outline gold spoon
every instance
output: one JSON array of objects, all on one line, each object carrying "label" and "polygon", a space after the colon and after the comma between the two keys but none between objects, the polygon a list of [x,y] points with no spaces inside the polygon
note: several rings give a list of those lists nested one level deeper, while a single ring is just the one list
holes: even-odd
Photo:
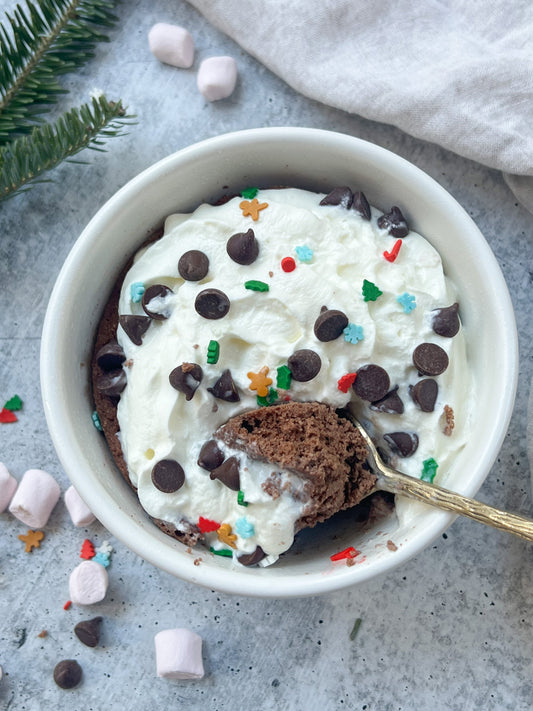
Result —
[{"label": "gold spoon", "polygon": [[374,490],[382,490],[417,500],[437,508],[457,513],[498,529],[514,534],[529,541],[533,541],[533,520],[511,513],[496,508],[443,488],[423,480],[417,479],[402,473],[386,465],[381,459],[373,442],[365,429],[349,411],[343,411],[353,423],[360,433],[364,440],[368,450],[368,462],[377,478],[377,482]]}]

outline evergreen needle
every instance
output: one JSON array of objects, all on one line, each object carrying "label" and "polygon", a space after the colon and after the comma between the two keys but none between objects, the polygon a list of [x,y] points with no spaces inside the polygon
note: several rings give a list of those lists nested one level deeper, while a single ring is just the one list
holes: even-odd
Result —
[{"label": "evergreen needle", "polygon": [[30,0],[26,0],[27,10],[19,4],[12,15],[6,14],[10,29],[0,23],[0,146],[23,134],[29,134],[37,124],[42,122],[41,114],[47,112],[60,94],[67,93],[56,80],[58,76],[85,64],[93,56],[96,43],[110,39],[100,29],[112,27],[118,20],[112,12],[117,0],[37,0],[37,4]]},{"label": "evergreen needle", "polygon": [[63,161],[75,155],[84,148],[92,148],[100,150],[102,136],[109,137],[121,135],[123,127],[131,122],[132,116],[126,115],[121,102],[108,102],[104,95],[93,99],[91,104],[84,104],[65,113],[56,122],[35,127],[30,135],[19,137],[0,149],[0,201],[11,196],[17,190],[28,189],[28,182],[45,182],[40,176]]}]

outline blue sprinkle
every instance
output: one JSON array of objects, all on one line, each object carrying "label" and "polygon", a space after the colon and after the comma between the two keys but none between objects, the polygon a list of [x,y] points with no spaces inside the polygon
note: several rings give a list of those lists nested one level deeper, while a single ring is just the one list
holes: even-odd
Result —
[{"label": "blue sprinkle", "polygon": [[91,559],[95,562],[100,564],[104,567],[106,568],[109,566],[110,562],[109,555],[106,554],[102,552],[99,552]]},{"label": "blue sprinkle", "polygon": [[406,292],[397,297],[397,301],[403,308],[404,313],[408,314],[409,313],[416,308],[416,297],[413,295]]},{"label": "blue sprinkle", "polygon": [[312,249],[306,245],[296,246],[295,251],[298,258],[301,262],[307,263],[311,262],[314,253]]},{"label": "blue sprinkle", "polygon": [[250,538],[254,535],[255,531],[253,524],[245,517],[241,517],[236,520],[235,525],[235,530],[240,537],[244,539]]},{"label": "blue sprinkle", "polygon": [[131,299],[133,303],[139,303],[142,299],[143,293],[144,295],[145,289],[143,282],[135,282],[131,284],[130,289],[131,295]]},{"label": "blue sprinkle", "polygon": [[95,410],[91,415],[94,426],[100,431],[104,431],[103,430],[97,411]]},{"label": "blue sprinkle", "polygon": [[349,323],[347,327],[343,330],[345,341],[350,343],[355,344],[364,339],[363,329],[362,326],[359,326],[352,323]]}]

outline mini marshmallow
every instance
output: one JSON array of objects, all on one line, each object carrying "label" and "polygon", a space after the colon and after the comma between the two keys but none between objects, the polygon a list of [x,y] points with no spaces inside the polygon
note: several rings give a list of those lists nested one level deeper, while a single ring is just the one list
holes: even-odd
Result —
[{"label": "mini marshmallow", "polygon": [[46,524],[50,515],[60,496],[60,487],[50,474],[42,470],[30,469],[23,476],[9,506],[10,513],[30,528],[35,529],[43,528]]},{"label": "mini marshmallow", "polygon": [[88,525],[94,521],[95,517],[80,496],[72,484],[67,490],[64,495],[65,504],[74,525],[78,527],[82,527]]},{"label": "mini marshmallow", "polygon": [[17,481],[10,473],[5,465],[0,462],[0,513],[5,511],[13,496],[17,487]]},{"label": "mini marshmallow", "polygon": [[237,66],[235,61],[232,57],[226,56],[220,56],[218,57],[211,57],[204,60],[199,67],[197,78],[197,85],[200,92],[208,101],[214,101],[226,98],[231,95],[234,90],[237,79]]},{"label": "mini marshmallow", "polygon": [[107,591],[109,579],[106,569],[100,564],[90,560],[86,560],[81,563],[71,572],[69,580],[69,595],[70,599],[74,604],[87,605],[93,604],[99,602],[104,599]]},{"label": "mini marshmallow", "polygon": [[188,68],[192,66],[194,58],[194,44],[193,39],[189,32],[182,27],[165,23],[157,23],[149,30],[148,39],[150,50],[159,61],[180,68]]},{"label": "mini marshmallow", "polygon": [[154,639],[156,651],[156,658],[157,676],[172,679],[201,679],[204,675],[202,656],[202,638],[194,632],[183,628],[177,628],[161,631],[155,635]]}]

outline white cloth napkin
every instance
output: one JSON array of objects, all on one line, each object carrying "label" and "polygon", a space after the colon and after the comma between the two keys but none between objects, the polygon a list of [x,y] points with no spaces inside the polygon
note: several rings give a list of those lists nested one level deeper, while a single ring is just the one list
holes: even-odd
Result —
[{"label": "white cloth napkin", "polygon": [[463,156],[504,172],[505,179],[519,200],[533,213],[533,0],[318,0],[188,0],[209,20],[299,92],[324,103],[370,119],[395,125],[413,136],[436,143]]}]

